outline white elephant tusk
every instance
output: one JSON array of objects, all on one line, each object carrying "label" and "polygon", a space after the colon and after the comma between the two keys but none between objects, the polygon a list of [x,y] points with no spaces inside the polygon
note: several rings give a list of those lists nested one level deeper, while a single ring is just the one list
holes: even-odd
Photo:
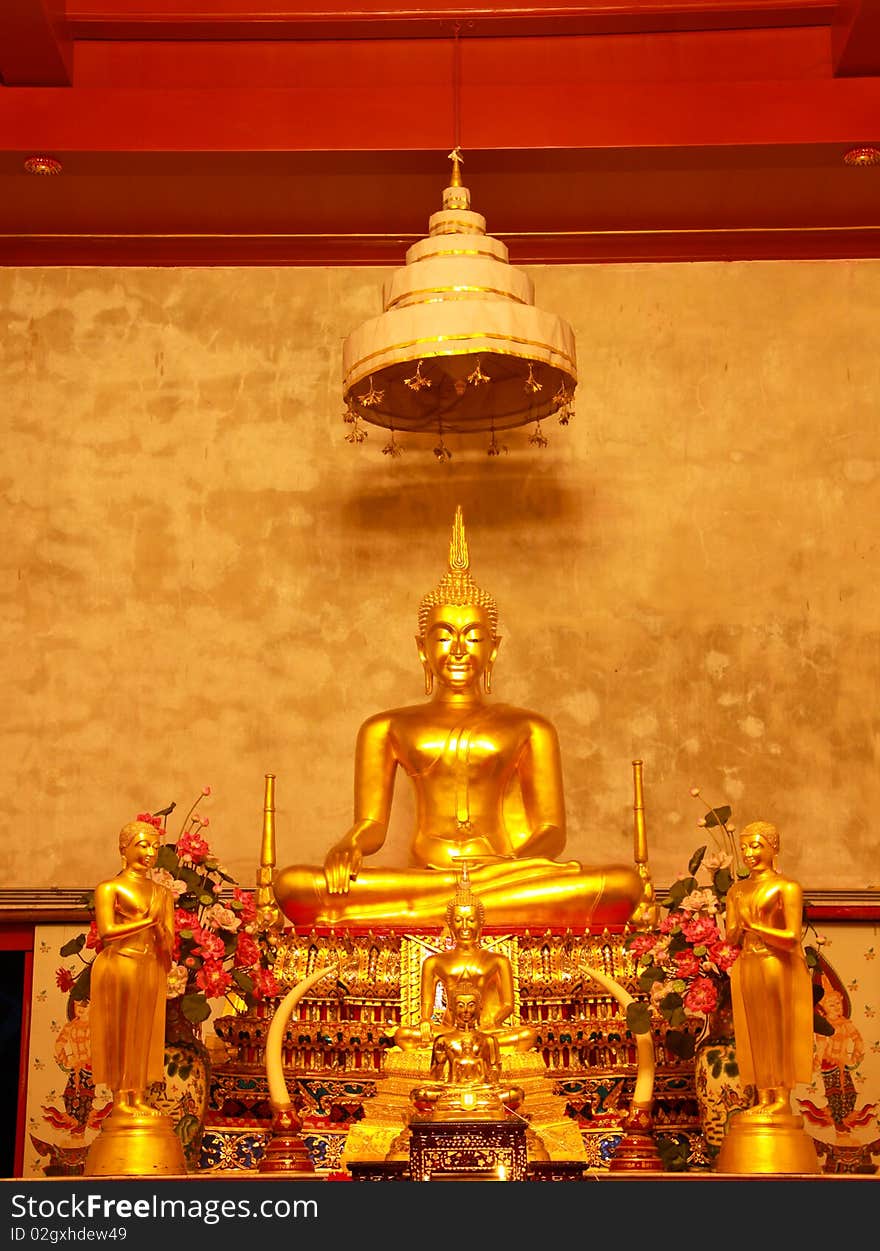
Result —
[{"label": "white elephant tusk", "polygon": [[326,976],[337,971],[339,967],[338,963],[314,971],[290,990],[276,1010],[270,1026],[265,1047],[266,1067],[270,1102],[274,1112],[286,1111],[293,1106],[284,1076],[282,1043],[287,1024],[299,1002],[308,991]]},{"label": "white elephant tusk", "polygon": [[[652,1103],[656,1062],[652,1037],[650,1033],[636,1035],[638,1062],[636,1084],[632,1102],[634,1107],[650,1109]],[[636,1000],[618,982],[590,966],[579,966],[613,996],[623,1009]]]}]

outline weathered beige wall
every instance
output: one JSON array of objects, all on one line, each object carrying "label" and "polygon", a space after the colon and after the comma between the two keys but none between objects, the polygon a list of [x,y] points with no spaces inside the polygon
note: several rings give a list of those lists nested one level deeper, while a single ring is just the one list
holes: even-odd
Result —
[{"label": "weathered beige wall", "polygon": [[[188,803],[209,782],[212,841],[230,869],[250,882],[258,849],[264,772],[277,772],[280,860],[317,859],[350,820],[351,754],[358,723],[372,711],[423,697],[413,638],[417,600],[441,574],[454,504],[463,503],[476,579],[498,596],[504,640],[496,673],[497,696],[544,711],[559,727],[565,765],[572,855],[593,863],[631,855],[631,758],[643,756],[652,860],[658,885],[668,882],[697,843],[695,786],[745,820],[776,819],[783,833],[783,867],[814,890],[878,885],[880,609],[877,568],[880,467],[876,416],[880,382],[880,261],[559,267],[534,270],[539,305],[569,318],[577,336],[581,382],[575,423],[566,431],[549,422],[550,447],[537,452],[516,432],[497,461],[460,444],[447,467],[415,443],[398,462],[382,455],[378,430],[358,449],[345,443],[339,385],[341,341],[363,318],[378,312],[382,269],[0,270],[2,446],[0,468],[4,509],[0,873],[4,886],[89,886],[115,867],[115,832],[141,808]],[[405,796],[399,785],[400,819],[383,859],[403,860]]]}]

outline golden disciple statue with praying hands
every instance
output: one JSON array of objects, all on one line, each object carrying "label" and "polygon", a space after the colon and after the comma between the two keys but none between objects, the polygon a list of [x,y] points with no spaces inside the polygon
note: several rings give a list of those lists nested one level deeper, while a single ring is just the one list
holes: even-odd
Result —
[{"label": "golden disciple statue with praying hands", "polygon": [[[356,745],[354,823],[326,855],[323,867],[300,865],[281,870],[274,881],[276,899],[295,925],[428,926],[441,925],[458,877],[457,864],[464,857],[472,863],[472,885],[493,920],[517,926],[617,927],[630,919],[642,898],[643,883],[634,865],[589,866],[555,859],[564,851],[566,835],[562,772],[558,739],[552,723],[537,713],[505,703],[486,701],[500,644],[495,600],[473,581],[460,507],[455,518],[447,571],[437,587],[421,600],[416,644],[425,675],[426,701],[373,715],[361,726]],[[408,868],[372,867],[365,862],[383,846],[387,835],[396,770],[407,774],[415,792],[416,814]]]},{"label": "golden disciple statue with praying hands", "polygon": [[149,874],[156,862],[161,832],[147,821],[137,820],[124,825],[118,840],[124,866],[116,876],[97,885],[94,895],[96,923],[103,946],[92,965],[90,1022],[93,1078],[111,1089],[114,1103],[113,1119],[159,1117],[159,1113],[146,1102],[146,1091],[152,1082],[163,1080],[167,973],[170,968],[174,933],[173,897],[168,888],[152,880]]}]

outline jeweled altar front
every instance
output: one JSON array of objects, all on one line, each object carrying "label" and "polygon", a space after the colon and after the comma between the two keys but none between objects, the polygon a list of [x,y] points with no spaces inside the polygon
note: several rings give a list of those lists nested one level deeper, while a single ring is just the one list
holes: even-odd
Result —
[{"label": "jeweled altar front", "polygon": [[[315,932],[300,936],[287,931],[279,944],[278,973],[290,985],[323,965],[339,964],[341,972],[310,991],[284,1033],[283,1054],[288,1084],[300,1100],[304,1137],[319,1175],[343,1171],[352,1146],[359,1161],[382,1161],[404,1122],[411,1079],[406,1057],[393,1043],[394,1030],[417,1014],[418,970],[425,951],[439,940],[436,931],[420,933]],[[636,1044],[617,1001],[590,978],[587,966],[601,970],[642,999],[622,934],[533,933],[508,931],[484,934],[484,943],[502,945],[516,969],[518,1015],[536,1031],[536,1049],[509,1062],[520,1067],[516,1080],[524,1087],[530,1128],[539,1134],[551,1163],[580,1158],[583,1170],[608,1170],[620,1140],[635,1086],[638,1063]],[[268,1004],[260,1015],[226,1016],[215,1023],[230,1058],[215,1068],[202,1163],[207,1170],[256,1169],[271,1131],[271,1112],[265,1074],[264,1047],[274,1005]],[[692,1064],[666,1053],[660,1029],[655,1030],[654,1133],[684,1147],[694,1168],[708,1163],[700,1128]]]}]

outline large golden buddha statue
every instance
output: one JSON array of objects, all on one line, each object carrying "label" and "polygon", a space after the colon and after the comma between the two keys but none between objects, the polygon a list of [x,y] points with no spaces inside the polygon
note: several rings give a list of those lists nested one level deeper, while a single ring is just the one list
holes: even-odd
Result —
[{"label": "large golden buddha statue", "polygon": [[[296,925],[425,927],[440,925],[456,885],[458,860],[469,859],[473,886],[493,924],[536,927],[598,928],[621,925],[632,917],[643,896],[643,881],[634,865],[591,866],[556,859],[565,847],[565,810],[559,744],[553,725],[540,714],[508,704],[486,700],[500,643],[495,599],[476,585],[470,573],[467,541],[460,506],[455,515],[447,573],[420,604],[417,649],[425,674],[426,702],[374,714],[361,726],[356,745],[354,824],[329,851],[322,867],[291,866],[278,873],[273,889],[284,914]],[[408,867],[372,867],[363,863],[384,845],[388,829],[395,775],[399,767],[407,774],[415,790],[416,814]]]}]

